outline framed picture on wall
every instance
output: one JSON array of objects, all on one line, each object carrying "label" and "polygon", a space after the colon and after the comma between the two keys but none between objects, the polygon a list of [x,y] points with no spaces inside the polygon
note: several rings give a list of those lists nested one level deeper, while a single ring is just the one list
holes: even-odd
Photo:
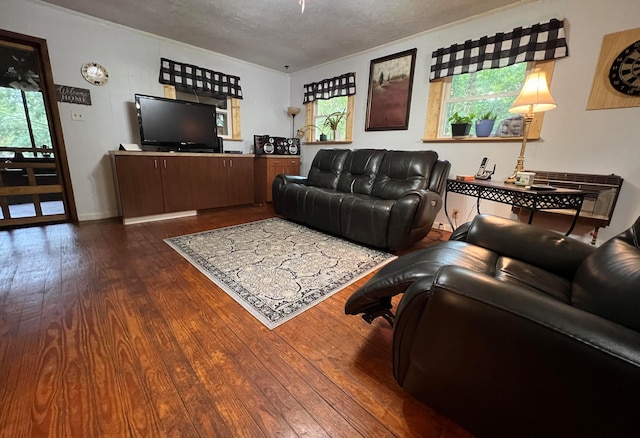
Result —
[{"label": "framed picture on wall", "polygon": [[394,130],[404,130],[408,129],[409,118],[413,79],[417,49],[416,48],[372,60],[370,66],[369,87],[365,131]]}]

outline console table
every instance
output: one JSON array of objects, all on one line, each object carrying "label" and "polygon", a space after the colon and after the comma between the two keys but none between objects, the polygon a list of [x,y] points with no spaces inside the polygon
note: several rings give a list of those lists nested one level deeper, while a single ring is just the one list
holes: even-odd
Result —
[{"label": "console table", "polygon": [[124,225],[153,220],[164,219],[196,214],[198,210],[249,204],[254,203],[254,154],[192,153],[110,151],[115,167],[115,174]]},{"label": "console table", "polygon": [[539,190],[490,180],[463,181],[454,179],[447,180],[444,202],[445,216],[453,229],[453,224],[448,213],[447,200],[449,193],[456,193],[477,198],[476,209],[480,215],[480,200],[483,199],[529,209],[530,211],[528,222],[530,224],[536,211],[547,209],[570,209],[576,211],[566,236],[572,232],[580,212],[585,194],[582,190],[560,188]]}]

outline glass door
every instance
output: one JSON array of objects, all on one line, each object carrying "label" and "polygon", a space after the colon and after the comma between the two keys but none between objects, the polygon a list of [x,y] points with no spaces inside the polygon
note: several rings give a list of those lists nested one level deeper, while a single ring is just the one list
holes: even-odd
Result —
[{"label": "glass door", "polygon": [[[61,172],[61,165],[66,170],[66,156],[60,153],[60,146],[56,132],[60,132],[58,115],[53,110],[51,94],[46,91],[50,85],[43,74],[43,62],[46,63],[46,72],[50,72],[47,55],[43,57],[41,44],[34,44],[28,36],[23,42],[13,34],[0,32],[0,227],[6,227],[68,221],[71,217],[69,211],[70,185]],[[37,43],[44,40],[32,39]]]}]

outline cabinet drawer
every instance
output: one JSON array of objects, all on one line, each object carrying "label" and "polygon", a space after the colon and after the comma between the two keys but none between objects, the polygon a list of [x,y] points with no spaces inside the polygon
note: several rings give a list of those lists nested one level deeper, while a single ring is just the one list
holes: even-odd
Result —
[{"label": "cabinet drawer", "polygon": [[300,164],[300,162],[298,158],[276,158],[278,159],[273,159],[269,160],[269,166],[272,167],[280,167],[295,166]]}]

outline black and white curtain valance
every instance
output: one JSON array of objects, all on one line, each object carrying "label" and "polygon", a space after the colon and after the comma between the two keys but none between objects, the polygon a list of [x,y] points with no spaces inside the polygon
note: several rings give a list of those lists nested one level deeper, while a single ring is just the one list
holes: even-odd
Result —
[{"label": "black and white curtain valance", "polygon": [[240,84],[240,78],[237,76],[229,75],[188,64],[176,62],[165,58],[161,58],[161,63],[159,81],[161,83],[175,86],[177,90],[191,93],[195,92],[200,95],[217,98],[223,98],[230,97],[242,99],[242,92]]},{"label": "black and white curtain valance", "polygon": [[468,40],[462,44],[454,44],[450,47],[437,49],[432,54],[430,81],[440,78],[459,74],[470,73],[485,69],[499,68],[522,62],[548,60],[568,56],[568,50],[564,28],[564,22],[557,19],[552,19],[547,23],[539,23],[527,28],[518,27],[507,33],[499,33],[489,37],[485,36],[477,40]]},{"label": "black and white curtain valance", "polygon": [[303,103],[309,103],[321,99],[325,100],[340,96],[347,96],[356,94],[355,73],[347,73],[340,76],[304,85],[304,99]]}]

